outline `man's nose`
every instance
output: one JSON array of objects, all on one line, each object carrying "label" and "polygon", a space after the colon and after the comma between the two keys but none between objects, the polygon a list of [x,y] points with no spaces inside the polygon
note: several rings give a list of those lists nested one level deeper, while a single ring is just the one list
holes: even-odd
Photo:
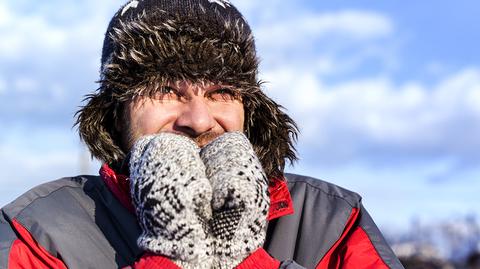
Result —
[{"label": "man's nose", "polygon": [[175,128],[179,131],[184,132],[193,137],[196,137],[203,133],[207,132],[213,129],[215,125],[215,120],[208,104],[208,100],[200,97],[194,97],[186,103],[185,102],[184,107],[177,119],[175,123]]}]

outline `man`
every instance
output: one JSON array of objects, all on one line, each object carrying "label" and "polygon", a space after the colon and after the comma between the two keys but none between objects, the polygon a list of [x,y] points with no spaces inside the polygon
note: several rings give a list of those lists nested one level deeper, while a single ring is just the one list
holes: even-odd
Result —
[{"label": "man", "polygon": [[261,91],[258,76],[258,64],[253,37],[247,22],[234,6],[226,0],[133,0],[122,7],[111,20],[103,45],[100,89],[87,97],[88,103],[78,113],[79,134],[94,156],[104,162],[99,176],[82,176],[61,179],[36,187],[2,209],[0,217],[0,268],[291,268],[403,268],[362,206],[360,197],[356,194],[317,179],[283,173],[285,160],[294,161],[296,157],[293,145],[297,135],[296,123]]}]

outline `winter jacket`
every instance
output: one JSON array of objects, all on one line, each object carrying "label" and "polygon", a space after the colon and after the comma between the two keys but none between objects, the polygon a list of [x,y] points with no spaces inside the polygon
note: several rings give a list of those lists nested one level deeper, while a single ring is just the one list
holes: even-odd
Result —
[{"label": "winter jacket", "polygon": [[[166,258],[143,253],[136,245],[136,240],[141,232],[127,197],[124,192],[126,178],[116,174],[104,164],[101,170],[101,176],[80,176],[62,179],[41,185],[29,191],[0,210],[0,269],[85,268],[179,268]],[[267,236],[264,248],[256,251],[236,268],[283,268],[287,269],[304,268],[346,269],[361,268],[403,268],[363,206],[359,195],[318,179],[290,174],[285,174],[285,180],[273,180],[270,186],[271,204]]]}]

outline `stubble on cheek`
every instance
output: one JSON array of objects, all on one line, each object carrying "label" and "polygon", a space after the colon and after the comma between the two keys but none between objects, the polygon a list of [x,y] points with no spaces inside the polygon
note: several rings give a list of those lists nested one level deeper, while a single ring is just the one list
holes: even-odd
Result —
[{"label": "stubble on cheek", "polygon": [[126,109],[124,110],[123,121],[124,119],[122,134],[122,144],[123,150],[127,153],[129,153],[137,140],[142,136],[140,132],[138,132],[139,128],[135,123],[136,121],[132,119],[131,113],[137,109],[145,103],[147,100],[139,97],[137,97],[126,104]]},{"label": "stubble on cheek", "polygon": [[122,142],[124,149],[126,153],[130,152],[134,144],[138,138],[134,131],[129,122],[128,121],[125,127],[124,134],[122,137]]}]

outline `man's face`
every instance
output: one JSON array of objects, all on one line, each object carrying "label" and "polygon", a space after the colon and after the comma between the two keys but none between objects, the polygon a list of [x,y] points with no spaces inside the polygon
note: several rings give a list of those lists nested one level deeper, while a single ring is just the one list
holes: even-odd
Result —
[{"label": "man's face", "polygon": [[243,131],[244,117],[244,110],[242,102],[237,91],[231,87],[209,83],[194,83],[183,81],[167,84],[153,96],[142,96],[138,97],[127,105],[127,114],[128,120],[126,145],[129,151],[137,139],[145,135],[163,132],[171,132],[185,135],[195,140],[197,144],[201,147],[225,132],[238,131]]}]

